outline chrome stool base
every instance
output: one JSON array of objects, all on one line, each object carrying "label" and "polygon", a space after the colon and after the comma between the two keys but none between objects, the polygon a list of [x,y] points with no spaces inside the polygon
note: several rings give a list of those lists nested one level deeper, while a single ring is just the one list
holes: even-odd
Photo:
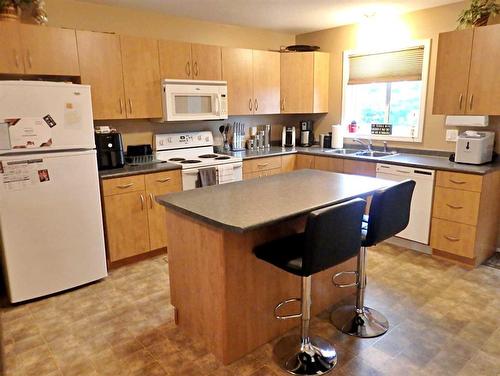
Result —
[{"label": "chrome stool base", "polygon": [[320,375],[325,374],[333,370],[337,362],[337,355],[333,346],[329,343],[320,337],[315,336],[309,338],[309,342],[303,342],[300,335],[291,335],[282,338],[274,347],[274,355],[275,361],[279,364],[281,368],[293,375]]},{"label": "chrome stool base", "polygon": [[389,325],[388,321],[385,316],[376,310],[366,307],[361,310],[356,309],[355,305],[346,305],[337,309],[331,313],[330,320],[335,326],[339,330],[346,334],[362,338],[370,338],[380,336],[387,332]]}]

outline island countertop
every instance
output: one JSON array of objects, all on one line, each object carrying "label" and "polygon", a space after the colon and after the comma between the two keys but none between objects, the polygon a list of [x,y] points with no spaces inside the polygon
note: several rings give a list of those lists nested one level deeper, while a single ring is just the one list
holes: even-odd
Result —
[{"label": "island countertop", "polygon": [[297,217],[317,209],[347,201],[356,197],[366,197],[381,188],[393,185],[395,182],[374,178],[334,173],[316,170],[299,170],[288,173],[265,177],[260,179],[254,179],[175,193],[157,197],[157,201],[166,207],[225,230],[240,233],[266,226]]}]

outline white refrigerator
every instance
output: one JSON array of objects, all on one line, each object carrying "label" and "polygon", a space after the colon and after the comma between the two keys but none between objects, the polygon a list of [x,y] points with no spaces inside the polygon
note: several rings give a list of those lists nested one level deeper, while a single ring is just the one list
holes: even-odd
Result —
[{"label": "white refrigerator", "polygon": [[3,269],[10,301],[15,303],[51,294],[91,282],[107,276],[105,249],[90,93],[90,86],[64,83],[17,81],[0,81],[0,241]]}]

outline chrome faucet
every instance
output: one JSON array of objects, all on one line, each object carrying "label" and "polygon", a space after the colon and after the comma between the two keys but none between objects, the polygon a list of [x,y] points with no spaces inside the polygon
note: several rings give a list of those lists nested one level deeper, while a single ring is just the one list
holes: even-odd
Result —
[{"label": "chrome faucet", "polygon": [[364,140],[358,138],[354,138],[353,141],[358,143],[362,145],[367,147],[367,150],[371,152],[372,150],[372,139]]},{"label": "chrome faucet", "polygon": [[384,147],[383,151],[387,153],[388,151],[387,145],[387,141],[384,141],[383,143],[383,147]]}]

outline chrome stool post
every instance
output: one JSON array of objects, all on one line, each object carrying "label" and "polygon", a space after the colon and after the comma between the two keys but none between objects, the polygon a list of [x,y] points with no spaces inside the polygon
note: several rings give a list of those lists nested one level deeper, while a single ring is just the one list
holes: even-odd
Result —
[{"label": "chrome stool post", "polygon": [[376,310],[365,306],[364,302],[366,283],[366,247],[361,247],[357,260],[358,270],[356,283],[347,285],[341,285],[335,284],[339,287],[345,287],[355,285],[357,286],[356,302],[355,305],[349,305],[343,306],[333,311],[330,317],[331,322],[341,331],[346,334],[363,338],[370,338],[379,336],[387,332],[389,325],[388,321],[383,314]]},{"label": "chrome stool post", "polygon": [[[321,337],[309,335],[309,330],[311,314],[311,276],[302,277],[302,295],[301,299],[289,299],[277,305],[275,312],[276,318],[280,319],[301,318],[301,335],[290,335],[282,338],[274,347],[274,353],[275,361],[285,370],[290,374],[299,375],[321,375],[330,372],[335,366],[337,362],[337,355],[333,346]],[[277,309],[290,302],[301,300],[301,313],[282,316],[276,313]]]}]

